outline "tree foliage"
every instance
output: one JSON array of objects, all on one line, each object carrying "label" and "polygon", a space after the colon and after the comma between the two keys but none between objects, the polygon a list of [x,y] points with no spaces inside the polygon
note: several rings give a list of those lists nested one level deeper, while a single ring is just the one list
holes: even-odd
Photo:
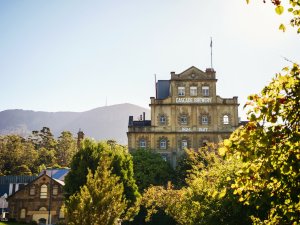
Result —
[{"label": "tree foliage", "polygon": [[62,135],[58,137],[57,144],[57,148],[56,153],[57,163],[61,166],[69,166],[70,163],[73,157],[77,150],[77,145],[76,141],[73,137],[71,132],[67,131],[64,131],[60,134]]},{"label": "tree foliage", "polygon": [[246,126],[239,129],[234,133],[226,143],[222,151],[227,153],[227,158],[239,158],[243,160],[243,167],[236,173],[237,177],[232,185],[235,194],[239,197],[239,201],[246,205],[254,206],[258,212],[266,212],[264,213],[251,216],[255,224],[300,224],[300,218],[300,140],[300,72],[299,65],[294,64],[292,68],[284,68],[284,74],[277,74],[270,84],[264,88],[260,94],[250,96],[249,101],[246,105],[250,121]]},{"label": "tree foliage", "polygon": [[140,149],[132,153],[133,158],[134,172],[134,176],[137,184],[139,188],[140,192],[142,192],[151,185],[166,185],[168,181],[172,181],[174,179],[173,175],[174,171],[168,162],[164,161],[161,156],[161,155],[157,153],[150,150],[144,149]]},{"label": "tree foliage", "polygon": [[[287,10],[291,18],[290,19],[290,26],[297,28],[297,33],[300,33],[300,1],[298,0],[284,0],[286,1],[276,0],[270,0],[270,1],[275,7],[275,12],[279,15],[283,14],[285,10],[284,5],[285,4],[286,6],[287,4],[288,8]],[[286,29],[286,27],[284,24],[280,24],[279,29],[283,31],[287,30]],[[251,2],[249,1],[251,0],[246,0],[247,3]],[[263,0],[264,4],[266,1],[267,0]],[[284,4],[282,4],[282,2],[284,2]]]},{"label": "tree foliage", "polygon": [[117,221],[126,208],[126,203],[125,196],[123,196],[124,190],[123,184],[120,181],[119,177],[113,174],[112,171],[111,158],[107,155],[102,155],[102,159],[93,176],[93,174],[89,168],[88,172],[86,184],[81,187],[79,192],[72,195],[66,203],[67,215],[69,225],[115,225]]},{"label": "tree foliage", "polygon": [[122,218],[126,219],[130,219],[137,213],[140,194],[139,195],[138,189],[133,176],[133,167],[132,158],[125,147],[117,144],[111,145],[104,142],[97,142],[87,139],[83,141],[81,149],[75,154],[71,163],[71,170],[68,174],[65,179],[65,190],[67,199],[72,195],[78,192],[82,186],[86,184],[88,172],[90,169],[93,174],[99,165],[106,159],[102,155],[108,155],[111,159],[111,169],[113,174],[119,177],[120,181],[124,187],[124,194],[126,198],[126,214],[122,215]]}]

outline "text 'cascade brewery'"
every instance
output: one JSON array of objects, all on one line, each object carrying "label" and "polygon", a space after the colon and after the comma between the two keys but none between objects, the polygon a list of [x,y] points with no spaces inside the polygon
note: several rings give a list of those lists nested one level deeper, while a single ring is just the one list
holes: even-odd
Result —
[{"label": "text 'cascade brewery'", "polygon": [[204,146],[209,142],[217,143],[229,137],[232,132],[239,126],[238,111],[238,97],[228,98],[222,98],[216,94],[216,86],[217,80],[213,69],[209,68],[204,72],[194,66],[179,74],[175,74],[175,72],[171,72],[171,80],[158,80],[156,83],[156,98],[151,97],[151,120],[145,120],[145,114],[137,122],[130,115],[127,135],[128,137],[128,145],[129,151],[134,151],[143,148],[151,149],[156,151],[161,154],[164,159],[170,161],[174,167],[178,158],[183,153],[184,148],[190,148],[197,149]]}]

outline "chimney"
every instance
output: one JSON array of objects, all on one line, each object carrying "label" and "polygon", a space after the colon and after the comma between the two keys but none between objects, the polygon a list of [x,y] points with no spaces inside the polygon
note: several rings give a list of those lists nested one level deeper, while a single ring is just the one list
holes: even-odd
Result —
[{"label": "chimney", "polygon": [[129,116],[129,121],[128,126],[133,126],[133,116]]},{"label": "chimney", "polygon": [[143,121],[145,121],[145,112],[143,112]]},{"label": "chimney", "polygon": [[77,149],[79,149],[81,144],[81,142],[84,138],[84,134],[81,130],[80,128],[77,134]]}]

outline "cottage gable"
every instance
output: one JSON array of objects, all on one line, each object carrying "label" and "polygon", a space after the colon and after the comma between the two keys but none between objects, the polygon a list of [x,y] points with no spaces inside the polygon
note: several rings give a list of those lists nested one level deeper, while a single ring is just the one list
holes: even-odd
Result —
[{"label": "cottage gable", "polygon": [[[18,221],[30,223],[29,222],[33,221],[39,222],[55,223],[64,217],[62,213],[61,208],[63,204],[64,199],[63,190],[64,183],[50,177],[46,174],[43,174],[37,178],[12,195],[8,197],[8,205],[10,214],[10,218],[12,218]],[[48,221],[49,208],[50,206],[50,221]]]}]

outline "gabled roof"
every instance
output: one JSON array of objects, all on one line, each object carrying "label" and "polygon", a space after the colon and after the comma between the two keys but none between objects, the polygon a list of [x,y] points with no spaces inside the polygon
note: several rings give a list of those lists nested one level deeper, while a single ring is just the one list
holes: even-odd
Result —
[{"label": "gabled roof", "polygon": [[191,66],[191,67],[184,71],[178,74],[175,74],[173,71],[171,74],[171,79],[174,80],[184,80],[188,79],[191,80],[208,79],[215,79],[215,71],[212,69],[207,68],[205,72],[201,70],[194,66]]},{"label": "gabled roof", "polygon": [[[39,179],[41,179],[41,178],[46,176],[47,177],[51,180],[51,177],[49,176],[45,173],[42,174],[35,179],[33,180],[29,183],[22,187],[22,188],[15,192],[6,199],[8,199],[15,195],[15,194],[20,192],[24,190],[25,188],[29,186],[33,183]],[[60,181],[56,179],[52,178],[53,181],[57,184],[61,186],[64,186],[64,182],[62,181]]]}]

